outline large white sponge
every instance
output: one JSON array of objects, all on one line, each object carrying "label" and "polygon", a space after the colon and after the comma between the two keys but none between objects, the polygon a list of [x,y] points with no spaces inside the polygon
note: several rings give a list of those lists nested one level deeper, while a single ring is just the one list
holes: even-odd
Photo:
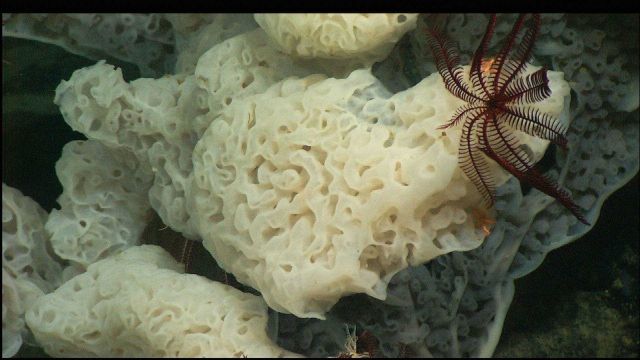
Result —
[{"label": "large white sponge", "polygon": [[[436,129],[448,121],[463,102],[446,91],[439,75],[435,73],[407,91],[391,95],[368,70],[356,70],[346,79],[327,79],[320,75],[282,81],[261,94],[250,96],[229,106],[211,125],[197,144],[194,153],[194,181],[192,193],[203,243],[225,270],[233,273],[238,280],[259,290],[272,308],[301,317],[322,317],[342,296],[361,292],[380,299],[385,298],[387,283],[395,273],[411,265],[418,265],[444,253],[476,248],[486,236],[473,225],[472,208],[480,205],[480,195],[458,167],[459,127],[443,130]],[[534,155],[543,153],[547,142],[527,142]],[[561,93],[560,101],[548,106],[557,114],[563,106]],[[496,182],[506,181],[507,177],[500,175]],[[493,164],[492,171],[498,172],[498,166]]]}]

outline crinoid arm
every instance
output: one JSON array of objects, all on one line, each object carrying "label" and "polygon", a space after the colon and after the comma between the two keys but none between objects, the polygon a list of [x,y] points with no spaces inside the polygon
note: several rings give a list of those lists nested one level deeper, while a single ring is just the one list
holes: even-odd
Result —
[{"label": "crinoid arm", "polygon": [[582,213],[580,208],[571,198],[568,192],[560,187],[557,183],[548,177],[540,173],[532,162],[524,152],[518,146],[517,140],[510,130],[498,122],[484,122],[481,127],[483,143],[482,151],[488,156],[521,181],[525,182],[546,194],[555,198],[566,208],[580,221],[586,225],[590,225]]},{"label": "crinoid arm", "polygon": [[478,143],[477,129],[487,115],[485,110],[468,119],[464,123],[458,149],[458,164],[466,176],[471,181],[482,196],[484,205],[490,207],[494,204],[495,196],[495,181],[491,173],[486,160],[483,155],[480,147]]},{"label": "crinoid arm", "polygon": [[522,109],[516,106],[507,105],[500,108],[501,112],[498,117],[499,121],[507,123],[513,128],[531,135],[550,141],[566,150],[568,141],[565,135],[567,128],[555,118],[534,108],[529,107]]},{"label": "crinoid arm", "polygon": [[444,129],[458,125],[462,121],[471,120],[478,116],[483,112],[486,111],[486,107],[483,103],[477,104],[468,103],[458,108],[456,112],[452,118],[448,122],[436,128],[440,130]]},{"label": "crinoid arm", "polygon": [[[493,80],[493,89],[495,95],[500,96],[505,92],[509,85],[525,68],[532,55],[534,43],[537,36],[540,24],[540,16],[532,13],[530,22],[526,22],[527,14],[519,16],[512,30],[507,37],[505,42],[491,66],[490,75]],[[522,38],[518,42],[518,34],[524,29],[526,29]]]},{"label": "crinoid arm", "polygon": [[494,13],[490,18],[484,35],[480,44],[474,54],[472,61],[470,73],[470,78],[475,92],[482,94],[484,99],[487,100],[491,97],[493,93],[492,84],[485,82],[485,77],[482,70],[482,62],[488,52],[488,48],[496,26],[496,16]]},{"label": "crinoid arm", "polygon": [[446,88],[455,96],[467,102],[472,102],[482,99],[470,91],[463,77],[463,70],[460,64],[460,58],[456,48],[456,44],[442,33],[440,29],[432,27],[427,27],[425,31],[427,35],[427,42],[432,52],[438,71],[442,77]]},{"label": "crinoid arm", "polygon": [[508,85],[504,93],[504,103],[509,104],[529,104],[542,101],[549,97],[551,95],[551,91],[548,85],[549,81],[547,75],[547,70],[543,68],[524,77],[519,77]]}]

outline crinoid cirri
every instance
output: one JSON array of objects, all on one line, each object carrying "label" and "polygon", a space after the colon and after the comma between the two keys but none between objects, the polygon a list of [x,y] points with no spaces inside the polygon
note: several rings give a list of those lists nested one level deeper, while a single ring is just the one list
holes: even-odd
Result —
[{"label": "crinoid cirri", "polygon": [[557,119],[530,106],[549,97],[551,93],[548,83],[547,72],[544,68],[523,77],[524,71],[531,57],[534,44],[540,25],[540,15],[520,15],[498,53],[491,58],[487,57],[488,48],[496,26],[496,15],[491,15],[484,36],[473,57],[469,72],[470,85],[465,79],[457,50],[451,40],[435,27],[427,27],[428,43],[433,53],[437,68],[447,89],[455,96],[466,102],[441,129],[462,124],[462,133],[459,144],[458,161],[460,167],[482,195],[487,207],[491,207],[495,200],[495,183],[487,165],[486,155],[520,180],[555,198],[581,222],[588,225],[578,205],[574,203],[569,194],[554,181],[540,172],[526,153],[520,147],[513,129],[550,141],[567,150],[566,129]]}]

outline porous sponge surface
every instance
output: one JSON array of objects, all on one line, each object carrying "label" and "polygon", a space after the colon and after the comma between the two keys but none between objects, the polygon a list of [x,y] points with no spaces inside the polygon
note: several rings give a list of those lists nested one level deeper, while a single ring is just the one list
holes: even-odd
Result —
[{"label": "porous sponge surface", "polygon": [[207,50],[228,39],[254,29],[258,26],[253,19],[253,15],[248,13],[239,14],[227,13],[221,14],[165,14],[164,16],[172,23],[176,37],[176,49],[177,57],[174,73],[186,73],[193,74],[198,60]]},{"label": "porous sponge surface", "polygon": [[209,50],[200,57],[194,75],[182,74],[155,79],[143,78],[127,83],[123,78],[121,70],[101,61],[92,66],[75,71],[69,80],[61,82],[56,91],[55,103],[59,105],[66,122],[75,130],[83,133],[90,139],[99,141],[109,147],[129,150],[142,164],[150,168],[149,172],[153,177],[153,183],[148,192],[150,204],[166,224],[191,239],[196,239],[198,235],[192,226],[188,193],[192,168],[191,155],[196,142],[213,119],[226,107],[239,98],[261,92],[274,83],[291,75],[302,76],[316,72],[314,64],[298,64],[280,52],[268,46],[268,36],[260,29],[231,38]]},{"label": "porous sponge surface", "polygon": [[[282,81],[261,94],[249,97],[228,108],[207,130],[194,151],[194,183],[192,188],[200,232],[205,246],[225,270],[232,272],[238,280],[258,289],[272,308],[301,317],[321,317],[339,298],[351,293],[363,292],[377,298],[385,298],[387,281],[398,271],[410,265],[417,265],[450,251],[471,249],[479,245],[484,236],[473,224],[469,209],[479,204],[480,196],[456,165],[460,129],[437,130],[463,102],[447,92],[439,75],[429,76],[413,88],[392,96],[368,70],[356,70],[346,79],[326,79],[320,75]],[[531,143],[533,154],[542,154],[546,143]],[[562,107],[561,101],[553,105],[557,114]],[[508,179],[503,174],[498,183]]]},{"label": "porous sponge surface", "polygon": [[99,141],[108,147],[116,149],[122,153],[126,150],[130,154],[122,156],[137,158],[141,166],[146,167],[152,183],[147,191],[150,204],[160,215],[166,223],[193,239],[196,235],[190,232],[189,216],[185,206],[185,183],[191,169],[190,156],[195,142],[191,136],[191,128],[185,119],[198,113],[200,109],[194,105],[194,85],[192,76],[168,76],[158,79],[142,78],[128,83],[124,81],[121,70],[101,61],[94,65],[76,71],[68,81],[63,81],[56,90],[55,103],[59,105],[66,122],[74,129],[84,134],[90,139]]},{"label": "porous sponge surface", "polygon": [[45,230],[45,223],[47,219],[47,213],[33,200],[19,191],[3,183],[2,188],[2,267],[14,278],[25,278],[37,285],[43,292],[50,292],[62,282],[62,266],[57,262],[49,244],[49,238]]},{"label": "porous sponge surface", "polygon": [[255,14],[255,20],[286,53],[295,56],[305,58],[352,58],[357,57],[366,58],[370,64],[385,57],[397,41],[408,31],[416,27],[417,14]]},{"label": "porous sponge surface", "polygon": [[26,315],[26,321],[38,341],[49,355],[80,357],[134,357],[138,356],[165,357],[204,357],[257,356],[270,357],[288,354],[270,341],[265,332],[267,317],[266,305],[260,298],[196,275],[183,274],[183,267],[158,246],[145,245],[131,248],[122,253],[91,265],[86,272],[73,278],[55,291],[39,299]]},{"label": "porous sponge surface", "polygon": [[175,39],[174,29],[163,14],[139,14],[93,13],[81,14],[73,13],[39,14],[27,13],[9,14],[3,13],[3,36],[11,36],[55,44],[74,54],[97,60],[112,57],[136,64],[143,76],[159,76],[172,69],[175,55],[174,43]]},{"label": "porous sponge surface", "polygon": [[45,211],[33,200],[19,191],[3,183],[2,189],[2,357],[12,357],[17,353],[27,334],[24,319],[24,311],[40,296],[55,289],[62,281],[62,266],[58,263],[49,243],[49,239],[44,228],[47,215]]},{"label": "porous sponge surface", "polygon": [[22,333],[25,327],[24,316],[24,310],[20,300],[19,292],[16,286],[14,277],[10,275],[8,271],[3,266],[2,271],[2,357],[13,357],[18,351],[22,344]]},{"label": "porous sponge surface", "polygon": [[137,244],[150,216],[150,208],[147,193],[152,181],[150,171],[125,149],[111,149],[97,141],[73,141],[64,146],[60,160],[56,164],[56,172],[64,190],[58,200],[61,210],[53,209],[44,227],[50,235],[52,247],[58,256],[85,267],[92,263]]}]

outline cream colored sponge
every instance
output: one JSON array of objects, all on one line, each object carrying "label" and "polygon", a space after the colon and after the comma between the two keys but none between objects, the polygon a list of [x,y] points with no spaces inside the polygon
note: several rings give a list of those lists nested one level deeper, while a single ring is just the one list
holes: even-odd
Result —
[{"label": "cream colored sponge", "polygon": [[365,63],[371,64],[386,57],[395,44],[407,31],[411,30],[416,27],[417,14],[255,14],[255,20],[279,46],[285,52],[294,56],[305,58],[335,58],[344,59],[356,57],[366,59]]},{"label": "cream colored sponge", "polygon": [[24,313],[38,297],[53,290],[61,283],[63,276],[63,270],[51,248],[44,226],[47,219],[47,213],[33,200],[19,191],[2,183],[2,353],[3,357],[12,357],[17,353],[23,343],[23,339],[28,333],[24,321]]},{"label": "cream colored sponge", "polygon": [[[259,290],[271,308],[301,317],[321,317],[343,296],[361,292],[380,299],[386,298],[386,285],[394,274],[410,265],[421,264],[439,255],[456,250],[464,251],[477,247],[486,236],[474,224],[471,214],[474,207],[480,206],[480,195],[460,169],[457,162],[460,127],[439,130],[464,103],[446,91],[439,74],[431,75],[412,88],[392,96],[368,70],[357,70],[344,80],[315,75],[301,79],[291,78],[277,83],[263,93],[247,97],[226,108],[204,133],[194,150],[194,181],[192,193],[203,243],[225,270],[234,274],[238,280]],[[563,106],[562,98],[569,92],[563,80],[564,87],[547,111],[558,114]],[[547,142],[531,142],[532,154],[543,154]],[[503,175],[496,182],[506,181],[507,177]]]},{"label": "cream colored sponge", "polygon": [[64,191],[58,199],[61,209],[53,209],[44,227],[50,235],[52,246],[57,255],[84,267],[139,243],[140,237],[151,215],[150,207],[147,195],[152,179],[150,171],[125,149],[112,149],[95,140],[69,142],[64,147],[61,157],[56,164],[56,172]]},{"label": "cream colored sponge", "polygon": [[49,242],[49,238],[45,230],[45,225],[48,215],[33,199],[24,195],[18,190],[2,183],[2,267],[14,278],[25,278],[37,285],[43,292],[48,292],[56,288],[62,282],[62,267],[58,262]]},{"label": "cream colored sponge", "polygon": [[268,357],[292,355],[274,344],[266,335],[267,307],[260,298],[196,275],[183,274],[183,267],[160,247],[147,245],[130,248],[120,254],[90,265],[86,272],[75,277],[50,294],[41,297],[26,314],[26,321],[41,346],[50,356],[93,357],[229,357],[233,356]]}]

